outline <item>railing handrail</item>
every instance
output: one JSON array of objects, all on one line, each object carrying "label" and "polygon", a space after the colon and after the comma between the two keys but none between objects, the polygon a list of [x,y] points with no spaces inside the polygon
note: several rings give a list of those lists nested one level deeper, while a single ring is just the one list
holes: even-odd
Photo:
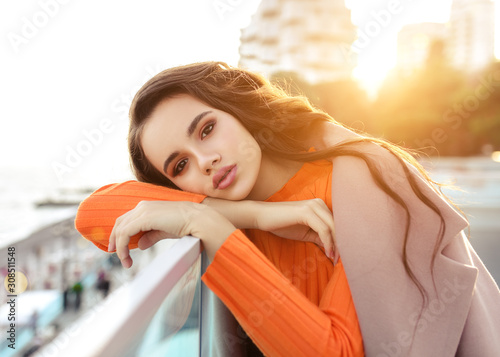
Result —
[{"label": "railing handrail", "polygon": [[140,337],[165,298],[179,280],[196,261],[201,251],[200,239],[189,236],[180,239],[166,250],[162,252],[145,268],[139,272],[132,282],[126,283],[111,294],[106,299],[86,313],[75,323],[63,331],[65,338],[58,342],[58,337],[36,354],[37,356],[78,357],[123,356],[130,345]]}]

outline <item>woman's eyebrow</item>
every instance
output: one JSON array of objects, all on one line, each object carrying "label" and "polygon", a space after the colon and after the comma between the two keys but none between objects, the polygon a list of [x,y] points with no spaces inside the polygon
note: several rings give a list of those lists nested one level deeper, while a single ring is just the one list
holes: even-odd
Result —
[{"label": "woman's eyebrow", "polygon": [[198,124],[203,118],[205,116],[208,114],[212,113],[212,111],[206,111],[197,115],[193,120],[189,126],[187,130],[187,135],[188,137],[192,135],[194,132]]},{"label": "woman's eyebrow", "polygon": [[169,155],[169,156],[165,161],[163,167],[163,171],[166,175],[167,173],[167,168],[171,161],[172,161],[181,153],[177,151],[173,153]]},{"label": "woman's eyebrow", "polygon": [[[187,130],[187,136],[190,137],[194,132],[199,122],[207,115],[213,112],[211,111],[206,111],[197,115],[192,121],[189,126]],[[177,151],[169,155],[167,159],[165,161],[163,165],[163,171],[166,175],[168,165],[181,153]]]}]

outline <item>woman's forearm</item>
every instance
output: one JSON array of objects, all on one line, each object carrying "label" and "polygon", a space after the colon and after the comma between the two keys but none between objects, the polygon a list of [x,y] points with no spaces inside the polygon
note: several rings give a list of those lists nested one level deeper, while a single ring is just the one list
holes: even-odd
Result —
[{"label": "woman's forearm", "polygon": [[334,226],[333,217],[325,202],[320,199],[314,199],[301,201],[283,202],[241,201],[230,201],[212,198],[206,198],[201,204],[214,210],[223,216],[238,229],[257,229],[267,231],[283,238],[315,243],[324,248],[327,256],[334,258],[336,263],[337,258],[334,241]]},{"label": "woman's forearm", "polygon": [[225,217],[238,229],[249,229],[258,228],[257,221],[257,215],[260,202],[242,200],[244,201],[232,201],[221,199],[206,197],[201,203],[214,209]]}]

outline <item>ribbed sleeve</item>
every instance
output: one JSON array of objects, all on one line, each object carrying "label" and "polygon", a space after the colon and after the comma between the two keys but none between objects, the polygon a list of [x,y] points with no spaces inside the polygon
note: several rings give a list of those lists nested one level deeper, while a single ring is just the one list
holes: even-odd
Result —
[{"label": "ribbed sleeve", "polygon": [[241,231],[236,230],[225,242],[218,251],[202,278],[204,282],[226,305],[238,320],[246,332],[266,356],[363,356],[362,339],[350,291],[341,261],[335,267],[320,300],[319,306],[314,304],[291,283]]},{"label": "ribbed sleeve", "polygon": [[[108,243],[111,232],[117,218],[136,207],[140,201],[154,201],[158,200],[171,201],[187,201],[201,203],[206,196],[181,191],[151,184],[134,181],[121,182],[104,186],[94,192],[80,204],[75,220],[75,226],[81,235],[93,243],[102,250],[107,251]],[[139,239],[143,233],[140,233],[130,238],[129,249],[137,248]]]}]

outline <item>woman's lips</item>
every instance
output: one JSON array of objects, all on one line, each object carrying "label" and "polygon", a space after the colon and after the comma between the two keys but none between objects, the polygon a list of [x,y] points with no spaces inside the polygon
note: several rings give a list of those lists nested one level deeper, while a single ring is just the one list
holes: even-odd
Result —
[{"label": "woman's lips", "polygon": [[234,180],[236,175],[237,167],[236,165],[231,165],[220,168],[213,177],[213,185],[214,189],[224,189],[231,185]]}]

